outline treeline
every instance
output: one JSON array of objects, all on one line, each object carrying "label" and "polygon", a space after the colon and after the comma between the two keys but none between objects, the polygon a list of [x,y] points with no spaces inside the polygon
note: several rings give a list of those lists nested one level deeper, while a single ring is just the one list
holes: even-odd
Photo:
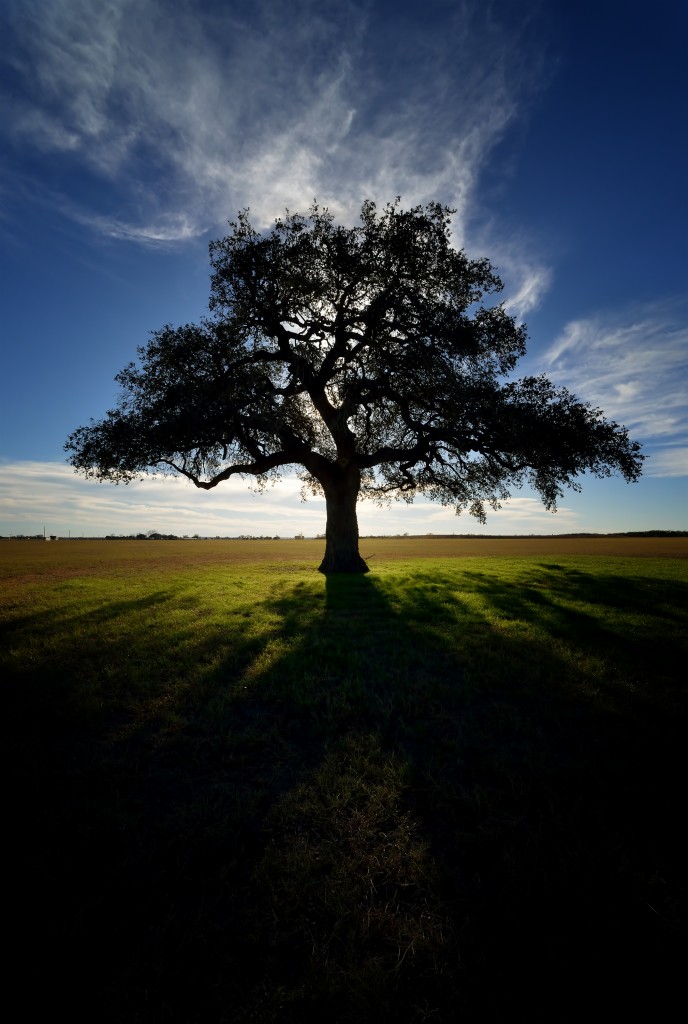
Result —
[{"label": "treeline", "polygon": [[581,532],[576,533],[499,535],[477,534],[473,533],[461,534],[454,533],[450,534],[428,533],[424,534],[366,535],[368,539],[381,539],[392,536],[401,539],[425,539],[429,538],[444,539],[463,539],[467,540],[480,539],[528,540],[533,539],[579,539],[595,537],[606,538],[632,537],[643,538],[688,536],[688,530],[650,530],[648,531],[634,531],[607,533]]},{"label": "treeline", "polygon": [[[620,533],[612,533],[601,535],[609,537],[621,537],[625,536],[632,537],[665,537],[688,536],[688,530],[655,530],[651,531],[639,531]],[[589,536],[595,536],[593,533]]]},{"label": "treeline", "polygon": [[[275,535],[203,536],[196,534],[192,536],[188,535],[165,534],[153,531],[148,533],[121,535],[110,534],[102,536],[90,536],[68,537],[51,535],[49,538],[41,534],[33,535],[16,534],[8,536],[0,535],[0,541],[5,540],[76,541],[85,540],[89,541],[98,540],[185,540],[281,540],[281,536]],[[303,535],[301,535],[295,539],[303,539]]]},{"label": "treeline", "polygon": [[201,537],[197,534],[191,536],[187,535],[164,534],[156,532],[150,532],[146,534],[124,535],[118,535],[110,534],[105,536],[104,539],[109,540],[281,540],[280,536],[264,535],[241,535],[234,537],[217,535],[212,537],[208,536]]},{"label": "treeline", "polygon": [[[606,533],[582,532],[575,533],[545,534],[495,535],[481,534],[438,534],[434,533],[418,534],[394,534],[362,535],[362,539],[383,539],[387,538],[406,539],[446,539],[450,538],[467,540],[480,539],[514,540],[521,539],[579,539],[599,537],[604,538],[619,538],[623,537],[636,538],[688,537],[688,530],[649,530]],[[275,540],[289,539],[274,535],[257,535],[245,534],[234,536],[185,535],[167,534],[151,531],[152,532],[123,535],[109,534],[102,537],[65,537],[19,534],[7,536],[0,535],[0,540],[169,540],[238,540],[242,541]],[[293,537],[298,540],[308,539],[300,532]],[[316,534],[313,539],[323,539],[325,534]]]}]

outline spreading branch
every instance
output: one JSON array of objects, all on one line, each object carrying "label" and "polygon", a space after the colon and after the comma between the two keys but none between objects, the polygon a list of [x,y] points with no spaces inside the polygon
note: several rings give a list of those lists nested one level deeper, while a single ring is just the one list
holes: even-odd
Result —
[{"label": "spreading branch", "polygon": [[398,200],[380,210],[369,200],[362,207],[360,224],[349,228],[336,224],[330,213],[314,204],[307,216],[289,214],[265,234],[255,231],[245,210],[224,238],[211,244],[211,314],[196,325],[162,327],[117,378],[121,400],[102,420],[76,430],[65,444],[71,465],[89,477],[123,483],[149,472],[173,472],[207,490],[234,476],[268,478],[295,469],[330,493],[346,475],[364,495],[409,498],[420,493],[483,518],[485,505],[497,507],[513,488],[529,482],[552,510],[566,487],[577,487],[580,474],[620,474],[630,482],[640,477],[643,456],[624,428],[544,377],[509,377],[525,351],[526,332],[498,302],[486,302],[502,285],[487,259],[472,260],[450,244],[451,210],[436,203],[403,211]]}]

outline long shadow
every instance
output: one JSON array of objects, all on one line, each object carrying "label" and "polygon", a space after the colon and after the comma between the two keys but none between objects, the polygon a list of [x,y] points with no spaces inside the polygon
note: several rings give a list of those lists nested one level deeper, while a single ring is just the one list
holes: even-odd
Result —
[{"label": "long shadow", "polygon": [[[655,1008],[675,990],[685,935],[682,828],[682,729],[675,699],[664,710],[647,693],[585,678],[589,669],[526,635],[502,630],[452,582],[415,576],[415,588],[369,577],[344,577],[276,587],[267,605],[280,624],[270,638],[275,654],[233,622],[232,656],[178,698],[181,726],[175,734],[103,721],[96,740],[74,730],[64,739],[43,734],[46,753],[31,775],[47,779],[44,797],[31,786],[31,801],[50,800],[51,814],[29,814],[42,823],[15,869],[26,891],[24,940],[31,983],[90,1019],[151,1022],[354,1020],[487,1020],[520,1013],[563,1015],[591,1003],[621,1013],[651,997]],[[549,634],[624,657],[618,641],[592,618],[557,604],[557,570],[543,567],[520,592],[498,581],[464,575],[464,583],[491,613],[546,624]],[[596,596],[610,605],[648,611],[647,580],[604,581]],[[596,583],[567,575],[560,593],[590,597]],[[685,585],[671,585],[666,616],[688,596]],[[676,647],[661,662],[665,688],[672,682]],[[648,670],[654,658],[637,645],[632,661]],[[59,675],[58,657],[40,671]],[[221,650],[221,635],[202,641]]]},{"label": "long shadow", "polygon": [[[576,573],[556,567],[557,580],[539,569],[519,586],[469,572],[460,574],[491,614],[489,623],[461,607],[461,594],[432,580],[405,591],[401,606],[404,622],[422,621],[442,648],[443,624],[459,617],[477,633],[477,642],[467,644],[472,668],[454,694],[453,719],[465,723],[460,764],[450,758],[432,773],[444,783],[427,789],[419,809],[444,872],[448,901],[457,907],[467,900],[474,938],[467,945],[484,954],[484,968],[471,971],[471,985],[487,994],[496,980],[507,994],[496,998],[504,1012],[510,999],[532,1007],[562,1000],[606,999],[609,1006],[640,1005],[676,988],[686,947],[685,842],[677,813],[684,774],[686,615],[688,588],[682,583]],[[612,621],[559,602],[564,600],[641,613],[649,624],[643,637],[616,630]],[[544,626],[552,647],[495,627],[494,612],[508,625],[516,621]],[[450,809],[435,802],[434,796],[455,784],[460,797]],[[407,747],[417,777],[424,781],[428,767]],[[480,799],[469,799],[472,785]]]}]

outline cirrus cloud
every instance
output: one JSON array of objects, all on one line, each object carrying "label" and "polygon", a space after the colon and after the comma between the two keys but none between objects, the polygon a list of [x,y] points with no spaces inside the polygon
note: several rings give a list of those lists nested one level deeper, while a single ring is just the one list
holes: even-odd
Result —
[{"label": "cirrus cloud", "polygon": [[351,217],[365,197],[386,201],[399,193],[409,203],[439,199],[456,207],[456,242],[462,245],[466,215],[478,176],[490,151],[519,114],[519,106],[537,80],[537,61],[517,31],[500,28],[487,9],[468,3],[442,9],[442,32],[398,19],[391,54],[372,6],[357,0],[298,0],[287,8],[276,0],[212,6],[196,3],[176,4],[173,14],[163,0],[50,0],[24,0],[10,21],[14,44],[5,59],[12,86],[2,108],[7,135],[41,153],[55,156],[56,178],[76,166],[111,186],[108,194],[79,206],[79,218],[105,234],[155,243],[205,233],[243,206],[251,206],[258,226],[265,226],[288,207],[302,209],[316,196],[339,216]]},{"label": "cirrus cloud", "polygon": [[685,381],[688,374],[688,324],[683,303],[664,302],[613,313],[601,314],[569,322],[544,355],[544,362],[552,376],[592,403],[601,406],[608,415],[625,423],[641,440],[672,444],[675,448],[655,457],[655,465],[676,466],[683,464],[676,454],[688,446],[688,403],[686,399]]},{"label": "cirrus cloud", "polygon": [[[122,487],[84,479],[63,463],[30,461],[3,464],[0,476],[0,535],[17,534],[34,535],[44,531],[65,536],[102,536],[109,533],[129,535],[152,530],[180,535],[225,536],[251,535],[292,536],[301,531],[311,537],[325,530],[325,499],[311,498],[304,504],[301,499],[301,483],[296,476],[288,476],[259,495],[251,492],[244,481],[231,480],[211,492],[200,492],[184,479],[172,477],[151,477]],[[563,532],[579,529],[579,516],[563,504],[555,516],[545,511],[538,499],[517,495],[498,512],[490,512],[485,527],[468,516],[457,517],[452,509],[439,506],[420,498],[409,507],[402,503],[381,510],[371,502],[361,501],[358,512],[360,530],[363,535],[406,533],[494,533],[515,534]]]}]

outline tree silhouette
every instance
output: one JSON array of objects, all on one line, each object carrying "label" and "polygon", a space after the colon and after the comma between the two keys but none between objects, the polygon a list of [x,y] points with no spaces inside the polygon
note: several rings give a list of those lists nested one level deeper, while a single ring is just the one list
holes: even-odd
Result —
[{"label": "tree silhouette", "polygon": [[314,205],[306,216],[289,213],[267,233],[257,233],[244,210],[226,237],[209,246],[212,266],[210,314],[197,325],[162,328],[116,378],[123,392],[118,406],[102,420],[72,432],[65,446],[71,465],[88,477],[125,483],[150,471],[180,474],[206,490],[236,475],[263,482],[297,466],[305,487],[325,494],[327,517],[323,572],[367,572],[359,553],[356,508],[359,496],[410,501],[418,493],[484,520],[486,505],[496,509],[513,488],[529,482],[552,511],[565,486],[580,489],[576,478],[586,470],[603,477],[619,471],[630,483],[640,476],[643,456],[624,428],[542,376],[508,380],[525,347],[527,331],[499,305],[482,305],[483,298],[503,287],[487,259],[472,260],[450,245],[451,210],[437,203],[403,210],[398,200],[381,210],[366,200],[357,227],[340,226],[327,210]]}]

